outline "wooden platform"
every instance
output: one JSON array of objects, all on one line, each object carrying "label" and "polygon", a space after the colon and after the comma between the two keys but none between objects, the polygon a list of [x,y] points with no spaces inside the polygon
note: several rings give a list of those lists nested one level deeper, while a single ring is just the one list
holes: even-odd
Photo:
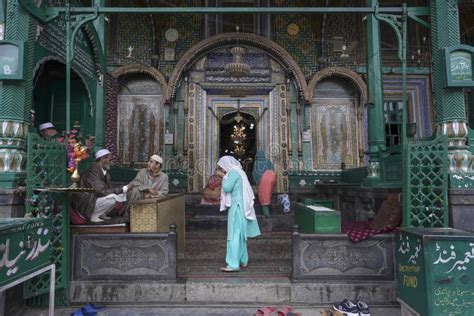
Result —
[{"label": "wooden platform", "polygon": [[91,225],[93,224],[87,225],[71,225],[71,234],[79,234],[102,233],[125,233],[130,231],[129,229],[129,225],[126,223],[122,223],[118,224],[97,224]]}]

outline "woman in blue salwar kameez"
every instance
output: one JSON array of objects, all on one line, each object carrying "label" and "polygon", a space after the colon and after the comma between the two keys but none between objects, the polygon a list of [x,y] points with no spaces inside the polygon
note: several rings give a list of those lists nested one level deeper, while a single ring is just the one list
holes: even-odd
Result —
[{"label": "woman in blue salwar kameez", "polygon": [[254,193],[246,175],[238,161],[234,158],[230,156],[224,156],[218,160],[218,166],[225,175],[222,181],[221,212],[228,208],[227,243],[226,261],[227,266],[219,269],[224,272],[230,272],[239,271],[241,267],[246,267],[249,261],[247,246],[247,238],[259,236],[260,232],[254,208]]}]

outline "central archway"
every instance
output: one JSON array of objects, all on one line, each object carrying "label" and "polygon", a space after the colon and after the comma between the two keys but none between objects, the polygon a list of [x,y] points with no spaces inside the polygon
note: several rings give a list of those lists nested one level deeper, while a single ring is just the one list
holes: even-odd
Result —
[{"label": "central archway", "polygon": [[234,33],[224,33],[209,38],[193,46],[182,56],[171,74],[168,82],[168,86],[166,98],[168,100],[175,97],[177,89],[184,73],[191,68],[193,64],[213,50],[224,47],[234,45],[242,45],[257,48],[265,52],[276,61],[280,63],[287,73],[293,78],[298,89],[302,96],[309,101],[309,93],[304,74],[301,69],[291,55],[282,47],[276,43],[264,37],[249,33],[242,33],[236,32]]}]

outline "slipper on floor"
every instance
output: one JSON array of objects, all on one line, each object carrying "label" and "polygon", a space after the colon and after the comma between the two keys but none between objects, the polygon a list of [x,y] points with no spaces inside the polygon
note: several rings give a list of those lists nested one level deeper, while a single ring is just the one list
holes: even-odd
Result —
[{"label": "slipper on floor", "polygon": [[104,306],[99,306],[89,303],[82,307],[81,310],[83,315],[86,316],[95,316],[99,310],[100,311],[106,309],[106,307]]},{"label": "slipper on floor", "polygon": [[77,310],[70,314],[72,316],[95,316],[99,310],[100,311],[106,309],[106,307],[104,306],[97,306],[93,304],[89,303],[83,307]]},{"label": "slipper on floor", "polygon": [[279,311],[278,309],[277,314],[279,316],[285,316],[289,315],[288,313],[292,311],[292,307],[288,306],[284,306],[286,307],[282,307]]},{"label": "slipper on floor", "polygon": [[222,272],[237,272],[241,270],[239,269],[233,269],[226,267],[221,267],[220,270]]},{"label": "slipper on floor", "polygon": [[273,314],[276,310],[276,308],[271,306],[268,306],[264,307],[257,309],[256,314],[256,316],[269,316]]}]

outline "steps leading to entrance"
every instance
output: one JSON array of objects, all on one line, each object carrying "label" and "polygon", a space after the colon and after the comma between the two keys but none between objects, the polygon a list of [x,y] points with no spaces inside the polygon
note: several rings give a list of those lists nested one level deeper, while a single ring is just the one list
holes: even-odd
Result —
[{"label": "steps leading to entrance", "polygon": [[226,233],[210,233],[196,232],[186,234],[186,246],[184,254],[178,256],[178,277],[183,278],[187,277],[204,278],[251,278],[260,277],[264,278],[273,277],[289,277],[291,272],[291,233],[264,233],[260,236],[256,238],[252,238],[248,240],[249,263],[247,267],[238,273],[223,273],[219,271],[220,267],[225,266],[226,244]]},{"label": "steps leading to entrance", "polygon": [[[187,204],[186,205],[186,232],[193,232],[207,231],[216,232],[225,232],[227,228],[227,211],[221,212],[219,210],[219,206],[215,205]],[[274,203],[271,207],[271,216],[267,217],[263,216],[260,205],[256,205],[255,208],[260,228],[262,232],[291,232],[294,220],[294,212],[284,213],[282,206]]]}]

